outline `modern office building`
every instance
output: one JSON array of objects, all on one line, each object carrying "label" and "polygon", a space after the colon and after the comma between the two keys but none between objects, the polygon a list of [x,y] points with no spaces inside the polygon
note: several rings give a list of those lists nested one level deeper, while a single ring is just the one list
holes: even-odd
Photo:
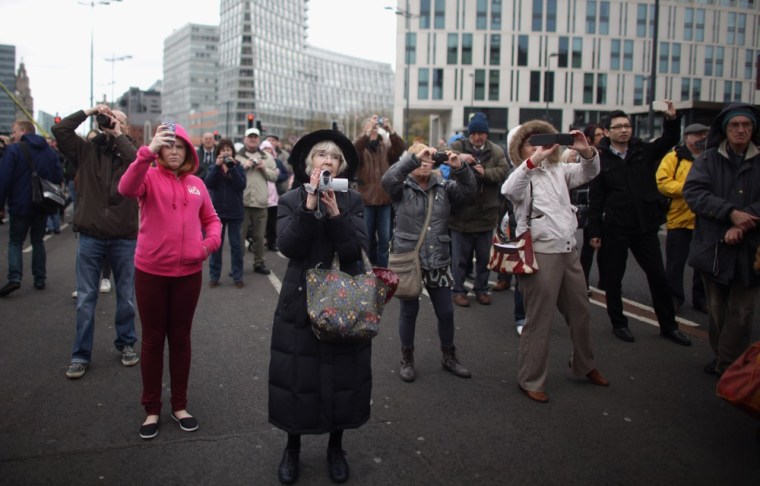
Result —
[{"label": "modern office building", "polygon": [[130,129],[129,134],[141,144],[149,145],[155,132],[155,129],[162,120],[162,101],[161,84],[160,82],[147,90],[141,90],[136,87],[130,87],[130,89],[117,99],[117,107],[126,114],[129,122]]},{"label": "modern office building", "polygon": [[[0,83],[13,94],[15,91],[16,49],[14,45],[0,45]],[[15,104],[8,94],[4,90],[0,88],[0,134],[10,134],[12,125],[15,120]]]},{"label": "modern office building", "polygon": [[[398,0],[395,120],[404,120],[407,106],[412,131],[427,127],[431,141],[464,129],[472,112],[485,111],[495,132],[492,136],[504,140],[507,130],[529,119],[546,118],[561,130],[598,121],[612,109],[622,109],[634,116],[640,137],[649,134],[649,101],[670,98],[688,121],[708,122],[726,101],[758,102],[756,69],[760,46],[760,6],[753,0],[650,0],[646,1],[600,0]],[[653,116],[652,132],[659,133],[660,117]]]},{"label": "modern office building", "polygon": [[180,123],[187,127],[193,141],[198,144],[203,133],[217,131],[221,135],[241,140],[250,122],[277,136],[297,135],[307,130],[328,127],[336,122],[345,131],[356,127],[358,118],[377,111],[390,112],[393,101],[393,71],[390,65],[355,58],[308,46],[305,40],[307,36],[308,0],[284,0],[280,2],[264,2],[253,0],[220,0],[220,26],[188,24],[167,38],[164,45],[164,82],[162,94],[162,116]]}]

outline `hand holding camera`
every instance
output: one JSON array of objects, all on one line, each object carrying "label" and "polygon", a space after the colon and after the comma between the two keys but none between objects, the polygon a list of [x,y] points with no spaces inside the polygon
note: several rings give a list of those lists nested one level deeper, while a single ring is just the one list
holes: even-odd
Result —
[{"label": "hand holding camera", "polygon": [[159,153],[162,147],[173,147],[176,140],[176,125],[172,122],[164,122],[158,126],[156,133],[149,146],[152,153],[157,154]]}]

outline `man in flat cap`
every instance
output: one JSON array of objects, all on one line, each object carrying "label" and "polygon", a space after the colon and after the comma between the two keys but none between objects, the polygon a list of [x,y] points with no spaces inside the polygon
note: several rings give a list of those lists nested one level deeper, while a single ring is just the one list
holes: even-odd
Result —
[{"label": "man in flat cap", "polygon": [[697,158],[684,184],[683,196],[689,207],[697,216],[688,262],[703,278],[707,298],[709,321],[709,340],[716,357],[703,368],[706,373],[720,375],[746,350],[750,343],[754,311],[760,288],[760,275],[753,270],[755,254],[760,243],[760,153],[758,149],[760,110],[750,104],[736,103],[727,106],[713,122],[708,134],[705,152]]},{"label": "man in flat cap", "polygon": [[[695,122],[684,129],[684,143],[678,146],[663,158],[656,173],[656,179],[659,192],[671,200],[667,215],[666,255],[666,273],[668,284],[673,295],[674,304],[677,312],[685,301],[684,280],[684,269],[686,264],[695,221],[695,216],[683,198],[683,185],[696,157],[704,151],[709,127]],[[691,294],[693,307],[701,312],[707,313],[705,290],[699,272],[693,272]]]}]

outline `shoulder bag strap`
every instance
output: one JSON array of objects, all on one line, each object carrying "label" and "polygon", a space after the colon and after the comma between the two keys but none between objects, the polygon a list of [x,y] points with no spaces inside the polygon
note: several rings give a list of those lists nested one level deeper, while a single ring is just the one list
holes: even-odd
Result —
[{"label": "shoulder bag strap", "polygon": [[530,200],[529,213],[527,219],[527,229],[529,230],[531,227],[532,214],[533,206],[533,188],[532,181],[528,184],[530,184]]},{"label": "shoulder bag strap", "polygon": [[418,253],[423,243],[424,238],[429,224],[431,219],[434,199],[434,188],[428,192],[428,202],[425,221],[424,221],[422,230],[419,237],[418,242],[414,251]]},{"label": "shoulder bag strap", "polygon": [[33,177],[37,176],[31,156],[29,151],[28,144],[24,141],[20,141],[19,145],[28,163]]}]

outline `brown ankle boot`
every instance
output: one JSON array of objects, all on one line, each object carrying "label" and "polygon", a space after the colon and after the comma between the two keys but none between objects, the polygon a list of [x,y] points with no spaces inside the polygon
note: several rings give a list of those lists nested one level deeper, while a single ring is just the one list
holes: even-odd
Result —
[{"label": "brown ankle boot", "polygon": [[443,368],[459,377],[466,378],[472,377],[470,371],[460,364],[457,357],[455,346],[451,345],[452,346],[442,346],[443,357],[441,362]]},{"label": "brown ankle boot", "polygon": [[402,380],[406,382],[410,382],[414,381],[415,377],[414,364],[414,358],[413,354],[414,348],[413,346],[401,346],[402,357],[400,363],[400,376]]}]

